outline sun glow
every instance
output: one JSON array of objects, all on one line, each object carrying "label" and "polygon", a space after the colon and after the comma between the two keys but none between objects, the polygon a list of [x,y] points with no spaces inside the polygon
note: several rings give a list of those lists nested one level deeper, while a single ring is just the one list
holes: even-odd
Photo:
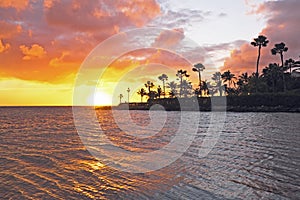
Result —
[{"label": "sun glow", "polygon": [[102,106],[111,105],[112,103],[112,99],[111,95],[105,94],[107,93],[96,91],[98,92],[94,92],[96,93],[90,95],[88,99],[88,104],[94,106]]}]

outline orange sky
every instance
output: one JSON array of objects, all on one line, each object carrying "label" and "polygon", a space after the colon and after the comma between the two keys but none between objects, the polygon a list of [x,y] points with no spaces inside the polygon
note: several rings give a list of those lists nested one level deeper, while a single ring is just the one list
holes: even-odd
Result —
[{"label": "orange sky", "polygon": [[[170,81],[176,80],[175,73],[177,69],[186,69],[192,74],[190,63],[205,62],[208,69],[204,72],[204,78],[209,80],[210,74],[219,69],[224,70],[230,68],[233,72],[252,71],[255,65],[256,49],[249,46],[249,41],[260,33],[266,34],[272,43],[285,41],[291,49],[288,56],[299,56],[297,50],[300,46],[298,25],[299,13],[296,8],[300,1],[288,0],[281,2],[264,2],[255,6],[247,1],[245,5],[252,9],[252,13],[241,12],[241,16],[248,17],[253,14],[253,22],[260,16],[266,23],[262,29],[253,30],[252,38],[247,35],[235,38],[233,42],[231,38],[232,34],[226,35],[224,30],[224,42],[218,42],[200,46],[189,44],[188,37],[192,37],[196,42],[201,40],[201,28],[210,26],[209,23],[220,22],[218,26],[222,27],[226,19],[232,20],[236,18],[230,18],[230,13],[225,13],[216,6],[216,10],[209,10],[210,3],[203,5],[192,0],[182,5],[175,0],[169,2],[150,0],[117,1],[105,0],[82,1],[78,0],[47,0],[43,1],[23,0],[1,0],[0,6],[0,105],[73,105],[73,90],[75,86],[77,74],[84,60],[97,45],[102,43],[115,34],[138,28],[152,27],[169,28],[141,39],[131,36],[131,46],[138,44],[148,48],[127,52],[113,61],[109,66],[95,66],[95,70],[100,70],[105,67],[106,71],[100,80],[88,80],[89,84],[79,86],[88,88],[90,84],[97,85],[96,103],[107,104],[118,101],[117,94],[122,93],[126,97],[126,88],[131,87],[131,101],[140,100],[135,91],[149,80],[161,85],[156,76],[167,72]],[[263,53],[262,66],[266,64],[275,57],[269,56],[269,49],[265,48]],[[86,94],[79,104],[86,104],[91,102],[91,94]],[[119,48],[122,44],[116,42],[112,48]],[[197,82],[197,77],[194,73],[190,80]],[[159,50],[158,47],[167,50]],[[200,32],[195,34],[195,30]]]}]

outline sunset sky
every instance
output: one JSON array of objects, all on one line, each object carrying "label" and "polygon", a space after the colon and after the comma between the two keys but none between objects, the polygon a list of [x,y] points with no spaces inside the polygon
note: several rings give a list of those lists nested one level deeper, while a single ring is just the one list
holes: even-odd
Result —
[{"label": "sunset sky", "polygon": [[[85,88],[90,84],[97,84],[97,90],[95,95],[97,104],[110,104],[111,100],[118,102],[117,94],[121,93],[127,98],[126,88],[131,87],[131,101],[139,101],[136,90],[149,80],[161,85],[157,77],[161,73],[168,73],[170,81],[175,80],[175,70],[182,68],[192,72],[184,58],[167,51],[154,48],[158,46],[177,48],[182,47],[182,41],[191,40],[198,44],[201,49],[193,48],[183,54],[189,56],[188,60],[194,64],[198,62],[208,62],[207,73],[204,77],[208,80],[213,71],[230,69],[234,73],[238,74],[245,71],[253,72],[255,68],[257,49],[249,45],[253,38],[261,34],[266,35],[270,41],[269,47],[263,48],[260,69],[272,62],[279,62],[279,57],[271,55],[270,50],[275,43],[284,42],[290,48],[284,58],[299,59],[300,51],[299,27],[300,13],[300,1],[296,0],[273,1],[253,0],[232,0],[228,1],[212,0],[208,1],[200,0],[133,0],[129,1],[93,0],[89,1],[73,0],[0,0],[0,105],[73,105],[73,87]],[[133,30],[138,28],[157,28],[161,30],[151,44],[152,49],[142,49],[126,53],[112,62],[109,66],[95,66],[94,70],[106,69],[99,82],[92,80],[75,85],[77,74],[84,60],[95,47],[114,35]],[[88,89],[78,104],[89,104],[94,96]],[[115,43],[103,51],[111,48],[118,49],[121,44]],[[135,42],[141,44],[139,40],[132,40],[130,45],[135,46]],[[192,76],[191,80],[198,80]]]}]

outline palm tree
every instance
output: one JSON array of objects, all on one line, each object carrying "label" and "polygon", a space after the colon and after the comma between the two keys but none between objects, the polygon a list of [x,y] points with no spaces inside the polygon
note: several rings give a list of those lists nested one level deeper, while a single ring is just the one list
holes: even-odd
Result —
[{"label": "palm tree", "polygon": [[266,47],[269,42],[267,39],[268,38],[262,35],[259,35],[258,38],[254,38],[254,41],[250,43],[255,47],[258,47],[258,54],[256,66],[256,77],[258,80],[259,72],[259,64],[261,53],[261,49],[262,47]]},{"label": "palm tree", "polygon": [[183,80],[182,83],[182,93],[184,97],[188,97],[192,92],[191,93],[192,89],[192,85],[191,82],[187,81],[188,80]]},{"label": "palm tree", "polygon": [[168,76],[165,74],[163,74],[157,78],[163,82],[163,89],[164,99],[165,97],[165,93],[166,95],[165,88],[165,81],[169,80],[168,79]]},{"label": "palm tree", "polygon": [[251,77],[249,77],[247,72],[243,73],[239,76],[239,78],[240,80],[244,82],[242,83],[248,83],[250,78]]},{"label": "palm tree", "polygon": [[202,82],[200,91],[203,91],[204,93],[204,95],[208,96],[209,94],[209,87],[208,86],[209,84],[210,83],[205,80],[203,81]]},{"label": "palm tree", "polygon": [[285,43],[282,42],[274,45],[275,47],[271,49],[271,51],[272,55],[276,55],[278,53],[280,56],[281,61],[282,65],[283,68],[284,64],[283,57],[283,52],[287,52],[288,51],[288,47],[285,46]]},{"label": "palm tree", "polygon": [[161,87],[159,85],[157,89],[157,94],[158,98],[160,98],[162,91]]},{"label": "palm tree", "polygon": [[212,81],[213,79],[216,85],[215,88],[216,86],[216,88],[219,92],[220,96],[222,96],[222,92],[224,89],[224,87],[222,83],[222,74],[219,72],[215,72],[212,76]]},{"label": "palm tree", "polygon": [[209,95],[210,94],[211,96],[215,96],[214,95],[217,91],[216,92],[216,88],[211,82],[207,82],[206,80],[206,84],[208,89],[207,94]]},{"label": "palm tree", "polygon": [[128,88],[127,90],[126,90],[128,94],[128,105],[129,103],[129,95],[130,91],[131,91],[129,87]]},{"label": "palm tree", "polygon": [[281,74],[282,68],[279,67],[278,64],[274,63],[273,65],[271,62],[271,64],[263,69],[263,78],[265,78],[268,84],[269,83],[271,82],[272,88],[272,92],[275,92],[276,85],[277,81],[279,78]]},{"label": "palm tree", "polygon": [[120,100],[120,105],[121,103],[121,101],[124,96],[122,95],[124,94],[119,94],[119,96],[118,96]]},{"label": "palm tree", "polygon": [[262,92],[263,90],[264,84],[259,76],[257,79],[255,71],[248,77],[247,89],[249,94],[250,93],[257,93],[258,91]]},{"label": "palm tree", "polygon": [[148,93],[149,99],[155,99],[158,95],[159,94],[155,91],[150,91],[149,95]]},{"label": "palm tree", "polygon": [[237,79],[234,74],[231,73],[229,69],[228,71],[226,71],[221,75],[221,79],[222,78],[224,82],[227,82],[229,87],[231,87],[231,86],[233,83],[235,87],[235,80]]},{"label": "palm tree", "polygon": [[142,88],[137,92],[141,97],[141,102],[143,102],[143,96],[145,96],[147,94],[144,88]]},{"label": "palm tree", "polygon": [[177,94],[177,88],[178,86],[176,82],[172,81],[173,82],[169,82],[167,85],[168,88],[170,88],[170,91],[169,96],[172,98],[176,96]]},{"label": "palm tree", "polygon": [[184,77],[188,77],[191,75],[188,75],[186,70],[184,70],[180,69],[179,71],[178,69],[176,76],[179,77],[180,81],[180,90],[179,95],[181,98],[182,92],[182,88],[183,84],[182,86],[183,80]]},{"label": "palm tree", "polygon": [[285,66],[289,68],[290,72],[291,75],[292,72],[292,68],[293,68],[295,64],[295,60],[291,58],[285,61]]},{"label": "palm tree", "polygon": [[148,80],[145,84],[145,86],[148,90],[149,95],[151,92],[151,88],[155,87],[154,86],[153,82],[149,81]]},{"label": "palm tree", "polygon": [[[282,65],[282,68],[284,68],[283,53],[283,52],[287,52],[288,51],[288,47],[285,46],[285,43],[281,42],[282,43],[275,44],[275,47],[271,49],[271,51],[272,55],[276,55],[278,53],[280,56],[281,61]],[[283,89],[284,93],[286,90],[286,86],[285,79],[284,70],[282,70],[283,87]]]},{"label": "palm tree", "polygon": [[198,72],[199,84],[199,95],[202,96],[201,83],[202,82],[201,79],[201,70],[202,72],[205,68],[205,66],[203,64],[199,63],[195,65],[194,66],[192,69],[194,72]]},{"label": "palm tree", "polygon": [[239,78],[237,82],[238,87],[239,85],[238,91],[239,89],[239,93],[245,94],[246,92],[246,95],[249,91],[249,83],[250,77],[249,77],[247,72],[243,73],[239,76]]}]

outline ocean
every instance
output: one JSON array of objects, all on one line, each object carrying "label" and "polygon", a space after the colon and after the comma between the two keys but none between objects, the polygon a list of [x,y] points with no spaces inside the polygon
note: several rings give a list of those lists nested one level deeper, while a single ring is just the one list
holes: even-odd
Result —
[{"label": "ocean", "polygon": [[[300,113],[243,113],[233,112],[221,113],[225,118],[214,118],[210,112],[193,112],[133,111],[128,112],[122,111],[96,110],[88,107],[82,108],[82,117],[74,121],[72,107],[1,107],[0,114],[0,199],[300,199]],[[91,121],[85,117],[85,112],[96,116],[96,121]],[[88,129],[90,123],[96,123],[100,127],[93,129]],[[166,148],[170,144],[174,144],[171,149]],[[150,154],[155,151],[159,154]]]}]

